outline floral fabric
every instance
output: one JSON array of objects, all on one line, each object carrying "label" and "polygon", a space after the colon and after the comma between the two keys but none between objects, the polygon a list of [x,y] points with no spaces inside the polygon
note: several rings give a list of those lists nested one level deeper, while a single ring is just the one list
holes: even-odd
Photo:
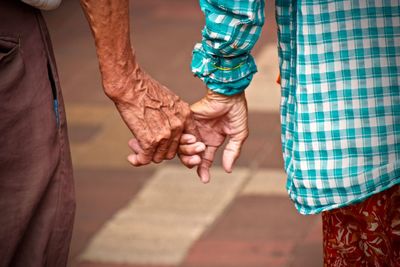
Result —
[{"label": "floral fabric", "polygon": [[377,267],[400,266],[400,186],[395,186],[390,189],[375,195],[358,204],[352,205],[346,207],[324,212],[322,214],[323,225],[324,265],[326,267],[366,266]]}]

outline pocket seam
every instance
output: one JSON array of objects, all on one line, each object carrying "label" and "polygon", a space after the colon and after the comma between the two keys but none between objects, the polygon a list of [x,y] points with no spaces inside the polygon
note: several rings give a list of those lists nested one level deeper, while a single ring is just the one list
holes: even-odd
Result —
[{"label": "pocket seam", "polygon": [[15,54],[20,48],[20,38],[16,38],[12,36],[5,36],[0,33],[0,41],[3,41],[7,43],[7,42],[13,45],[13,46],[10,50],[5,53],[1,53],[0,56],[0,62],[4,61],[5,60]]}]

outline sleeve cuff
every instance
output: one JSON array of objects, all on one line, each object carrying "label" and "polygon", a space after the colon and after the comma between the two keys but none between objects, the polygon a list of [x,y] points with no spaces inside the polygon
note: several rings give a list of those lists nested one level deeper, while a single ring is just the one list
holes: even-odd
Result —
[{"label": "sleeve cuff", "polygon": [[254,74],[257,72],[257,68],[253,58],[249,53],[234,57],[219,57],[206,53],[201,44],[197,44],[194,49],[191,67],[193,73],[203,81],[209,89],[219,94],[230,95],[238,94],[244,91],[250,83]]}]

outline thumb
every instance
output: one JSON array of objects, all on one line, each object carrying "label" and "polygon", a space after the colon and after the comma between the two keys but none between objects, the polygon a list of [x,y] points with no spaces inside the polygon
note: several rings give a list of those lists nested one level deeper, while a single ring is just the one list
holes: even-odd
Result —
[{"label": "thumb", "polygon": [[233,168],[233,166],[240,155],[241,148],[243,143],[244,143],[244,140],[240,139],[234,140],[236,139],[231,138],[227,144],[223,152],[222,163],[224,169],[227,173],[231,173]]}]

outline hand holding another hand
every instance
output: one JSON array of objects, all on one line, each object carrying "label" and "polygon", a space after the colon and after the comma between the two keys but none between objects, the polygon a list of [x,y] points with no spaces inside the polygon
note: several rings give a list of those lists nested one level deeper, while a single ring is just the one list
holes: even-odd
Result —
[{"label": "hand holding another hand", "polygon": [[[148,164],[151,162],[159,163],[166,159],[170,160],[175,157],[181,136],[184,131],[198,137],[198,135],[188,103],[184,102],[176,95],[167,88],[152,78],[139,67],[137,66],[131,74],[117,83],[113,83],[113,85],[118,84],[120,88],[113,88],[109,85],[108,95],[114,102],[122,118],[135,137],[129,141],[129,145],[134,153],[128,156],[128,161],[135,166],[140,166]],[[192,162],[200,164],[200,157],[196,157]]]},{"label": "hand holding another hand", "polygon": [[222,161],[222,165],[226,172],[230,173],[237,158],[239,157],[242,145],[248,136],[248,126],[247,103],[244,93],[231,96],[227,96],[215,93],[209,90],[206,96],[198,102],[192,105],[191,108],[200,136],[201,140],[206,146],[205,150],[202,155],[200,164],[198,164],[198,152],[195,148],[194,144],[196,140],[195,136],[189,133],[183,135],[180,142],[179,153],[180,158],[183,164],[190,168],[197,166],[197,172],[203,183],[207,183],[210,179],[210,174],[209,170],[214,160],[215,154],[217,150],[224,142],[227,137],[229,138],[228,142],[224,149]]}]

